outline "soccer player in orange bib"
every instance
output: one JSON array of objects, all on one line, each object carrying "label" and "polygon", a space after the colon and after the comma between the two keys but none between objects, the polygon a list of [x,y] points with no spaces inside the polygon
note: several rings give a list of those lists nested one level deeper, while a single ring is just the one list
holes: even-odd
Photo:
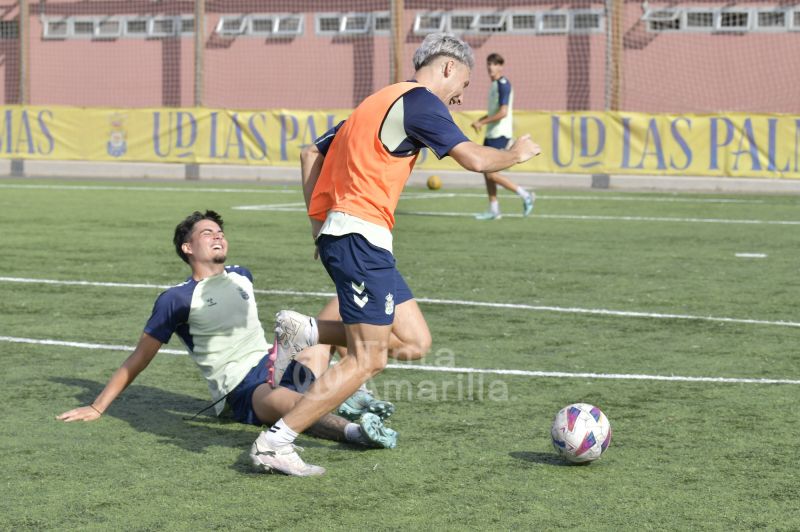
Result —
[{"label": "soccer player in orange bib", "polygon": [[541,153],[528,134],[519,138],[507,151],[471,143],[454,122],[447,105],[460,105],[475,62],[470,45],[451,35],[439,33],[428,35],[413,56],[415,74],[412,80],[391,85],[367,97],[347,119],[321,137],[301,154],[304,192],[320,259],[336,286],[341,322],[318,320],[292,311],[279,311],[276,321],[277,358],[291,358],[306,347],[320,343],[347,346],[347,352],[338,363],[315,382],[293,409],[268,430],[261,433],[251,447],[251,459],[257,467],[299,476],[324,474],[324,468],[304,463],[292,445],[297,435],[337,406],[386,366],[388,356],[406,361],[422,357],[432,344],[427,324],[408,286],[396,267],[392,249],[392,229],[395,223],[394,210],[420,150],[426,146],[439,158],[449,155],[467,170],[483,173],[500,171]]}]

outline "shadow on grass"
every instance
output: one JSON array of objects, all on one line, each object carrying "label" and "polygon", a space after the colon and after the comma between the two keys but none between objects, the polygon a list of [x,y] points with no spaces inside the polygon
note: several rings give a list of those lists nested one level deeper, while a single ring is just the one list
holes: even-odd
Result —
[{"label": "shadow on grass", "polygon": [[[174,445],[191,452],[201,453],[207,448],[213,446],[241,447],[245,445],[249,446],[258,433],[258,427],[243,425],[228,419],[214,417],[212,408],[192,420],[187,419],[210,404],[210,400],[206,400],[149,386],[133,384],[115,400],[112,407],[103,415],[124,421],[137,431],[150,433],[159,437],[162,442]],[[89,380],[73,378],[50,378],[52,382],[82,389],[75,394],[80,404],[90,404],[106,384]]]},{"label": "shadow on grass", "polygon": [[552,452],[512,452],[508,454],[515,459],[531,463],[536,463],[554,466],[570,467],[576,465],[565,461]]},{"label": "shadow on grass", "polygon": [[[150,386],[133,384],[120,395],[104,415],[124,421],[135,430],[157,435],[162,443],[170,444],[191,452],[200,453],[213,446],[240,448],[244,451],[230,467],[235,470],[248,473],[254,472],[249,457],[249,448],[261,429],[257,426],[245,425],[229,419],[215,417],[211,408],[193,419],[189,419],[197,412],[210,405],[211,401]],[[50,378],[52,382],[81,389],[74,394],[80,404],[90,404],[104,387],[105,383],[75,378]],[[317,439],[302,434],[300,444],[306,448],[325,448],[335,450],[362,451],[366,448],[345,443]]]}]

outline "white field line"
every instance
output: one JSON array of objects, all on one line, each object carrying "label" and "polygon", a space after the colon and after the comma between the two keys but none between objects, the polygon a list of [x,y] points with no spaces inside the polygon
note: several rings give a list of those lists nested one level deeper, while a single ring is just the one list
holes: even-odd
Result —
[{"label": "white field line", "polygon": [[537,217],[557,219],[601,221],[633,221],[656,222],[704,223],[731,224],[762,225],[800,225],[800,221],[796,220],[759,220],[737,219],[705,218],[658,217],[626,216],[575,215],[539,214]]},{"label": "white field line", "polygon": [[307,210],[304,203],[297,202],[293,204],[267,205],[246,205],[234,206],[231,208],[235,210],[254,211],[266,211],[289,212],[306,212]]},{"label": "white field line", "polygon": [[[537,194],[536,200],[602,201],[609,201],[671,203],[730,204],[764,204],[765,200],[732,199],[724,198],[692,198],[670,197],[623,196],[589,195],[583,196],[571,195]],[[402,194],[401,199],[429,199],[452,198],[487,198],[486,193],[413,192],[406,192]],[[519,199],[516,195],[504,193],[500,195],[500,199]]]},{"label": "white field line", "polygon": [[[387,364],[388,369],[451,373],[485,374],[503,376],[522,376],[526,377],[627,380],[697,382],[747,384],[781,384],[800,385],[800,380],[787,379],[711,377],[699,377],[668,375],[627,374],[615,374],[582,372],[578,373],[502,369],[489,369],[408,364]],[[48,339],[38,339],[4,336],[0,336],[0,341],[6,342],[97,350],[122,351],[133,352],[134,346],[63,341]],[[162,348],[159,352],[167,354],[180,355],[186,355],[185,351]]]},{"label": "white field line", "polygon": [[290,188],[284,189],[279,189],[275,188],[253,189],[220,188],[200,187],[164,187],[142,186],[78,185],[12,184],[0,184],[0,189],[32,189],[55,190],[76,190],[85,191],[89,190],[100,191],[117,191],[121,190],[128,191],[159,192],[175,192],[186,193],[190,192],[211,193],[244,193],[249,194],[253,193],[266,194],[297,194],[298,190]]},{"label": "white field line", "polygon": [[[299,189],[281,189],[259,188],[260,189],[195,187],[190,186],[182,187],[124,186],[100,185],[67,185],[45,184],[24,184],[2,183],[0,188],[12,189],[69,190],[126,191],[169,192],[238,193],[281,194],[292,194],[299,193]],[[682,198],[678,197],[612,196],[603,194],[582,196],[574,195],[552,195],[538,194],[536,199],[559,200],[598,201],[664,202],[673,203],[726,203],[749,204],[764,203],[764,200],[731,199],[725,198]],[[406,199],[435,199],[460,197],[465,198],[486,198],[486,193],[407,192],[401,196]],[[516,197],[510,194],[503,194],[509,199]]]},{"label": "white field line", "polygon": [[[0,341],[12,343],[18,343],[75,348],[95,350],[124,351],[132,352],[135,348],[134,346],[99,344],[82,342],[64,341],[48,339],[38,339],[4,336],[0,336]],[[187,355],[186,351],[164,348],[160,348],[159,353],[178,355]]]},{"label": "white field line", "polygon": [[[765,325],[791,327],[800,327],[800,322],[749,319],[743,318],[737,318],[633,311],[620,311],[605,309],[598,309],[536,305],[509,303],[501,303],[431,298],[416,298],[416,302],[443,305],[522,310],[577,314],[605,316],[659,319],[670,319],[744,324],[755,325]],[[174,285],[166,285],[135,283],[103,282],[76,280],[59,280],[28,278],[0,277],[0,282],[73,286],[85,286],[119,288],[132,288],[165,289]],[[255,293],[270,295],[284,295],[306,297],[320,297],[329,298],[335,295],[331,292],[255,289]]]},{"label": "white field line", "polygon": [[[800,221],[792,220],[758,220],[736,219],[704,218],[660,217],[629,216],[580,215],[558,214],[534,214],[532,218],[554,219],[584,221],[616,221],[649,222],[704,223],[727,224],[760,225],[782,225],[791,226],[800,225]],[[231,207],[235,210],[285,212],[305,212],[304,203],[294,204],[264,205],[246,205]],[[475,213],[436,211],[415,211],[397,210],[396,215],[474,218]],[[510,218],[522,218],[521,214],[504,214],[503,217]]]},{"label": "white field line", "polygon": [[[704,218],[660,217],[630,216],[577,215],[565,214],[535,214],[530,218],[556,219],[586,221],[618,221],[651,222],[704,223],[758,225],[786,225],[791,226],[800,225],[800,221],[792,220],[758,220],[736,219]],[[395,214],[402,215],[433,216],[446,217],[462,217],[473,218],[475,214],[460,212],[410,211],[398,210]],[[518,218],[523,216],[520,214],[507,214],[503,213],[503,217]]]},{"label": "white field line", "polygon": [[265,206],[266,205],[237,206],[231,207],[235,210],[256,211],[265,211],[298,212],[305,212],[306,210],[305,203],[301,202],[292,202],[294,203],[272,204]]}]

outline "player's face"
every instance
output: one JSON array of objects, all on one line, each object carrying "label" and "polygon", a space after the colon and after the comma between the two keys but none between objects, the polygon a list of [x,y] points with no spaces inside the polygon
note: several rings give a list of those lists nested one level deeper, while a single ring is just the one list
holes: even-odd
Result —
[{"label": "player's face", "polygon": [[464,92],[469,84],[471,72],[467,66],[457,61],[449,61],[449,75],[446,79],[446,82],[444,87],[442,101],[448,105],[461,105]]},{"label": "player's face", "polygon": [[190,251],[184,251],[188,254],[191,254],[197,262],[221,264],[225,263],[228,248],[228,244],[222,230],[217,223],[211,220],[202,220],[195,224],[190,238],[188,244]]},{"label": "player's face", "polygon": [[492,63],[487,63],[487,68],[488,74],[491,80],[495,80],[499,79],[502,75],[503,65]]}]

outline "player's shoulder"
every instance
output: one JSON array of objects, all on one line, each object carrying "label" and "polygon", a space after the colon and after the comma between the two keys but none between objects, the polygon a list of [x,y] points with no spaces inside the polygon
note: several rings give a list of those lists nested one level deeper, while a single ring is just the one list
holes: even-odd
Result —
[{"label": "player's shoulder", "polygon": [[403,94],[403,99],[406,100],[410,99],[429,102],[433,103],[435,102],[442,103],[440,99],[427,87],[423,86],[417,86],[412,88],[408,91]]},{"label": "player's shoulder", "polygon": [[156,307],[164,306],[169,307],[173,307],[177,305],[184,304],[191,301],[193,293],[198,283],[191,276],[183,282],[168,288],[159,294],[155,302]]},{"label": "player's shoulder", "polygon": [[227,273],[232,274],[230,273],[238,274],[245,277],[252,282],[253,280],[251,271],[247,268],[239,265],[226,265],[225,269]]},{"label": "player's shoulder", "polygon": [[328,150],[333,142],[334,138],[345,122],[345,120],[342,120],[335,126],[327,131],[322,135],[313,141],[319,151],[323,156],[327,155]]},{"label": "player's shoulder", "polygon": [[187,279],[180,283],[172,286],[163,291],[159,296],[176,297],[181,294],[193,291],[197,285],[197,281],[193,279],[190,275]]},{"label": "player's shoulder", "polygon": [[402,97],[404,106],[404,110],[406,114],[416,114],[439,113],[443,111],[449,113],[446,106],[438,96],[437,96],[425,86],[416,87],[405,93]]},{"label": "player's shoulder", "polygon": [[509,85],[510,85],[510,81],[504,76],[502,76],[502,77],[498,79],[498,83],[504,85],[508,84]]}]

